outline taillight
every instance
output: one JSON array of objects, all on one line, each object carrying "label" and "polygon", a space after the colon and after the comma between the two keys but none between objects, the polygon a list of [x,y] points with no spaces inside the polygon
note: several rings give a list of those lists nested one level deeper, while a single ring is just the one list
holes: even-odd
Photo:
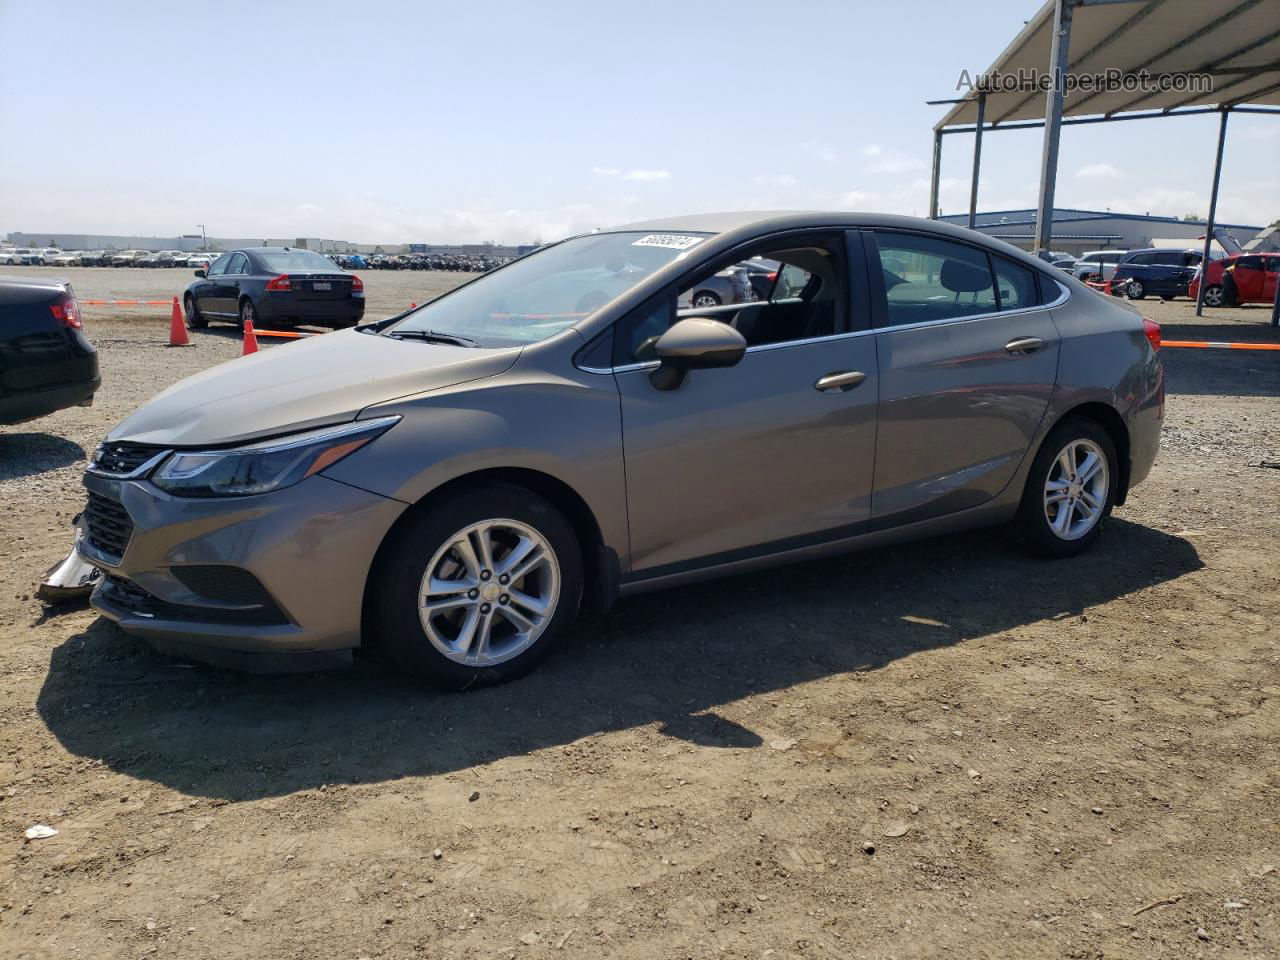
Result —
[{"label": "taillight", "polygon": [[1159,350],[1161,346],[1161,328],[1159,324],[1147,317],[1143,317],[1144,334],[1152,346],[1153,350]]},{"label": "taillight", "polygon": [[72,329],[80,329],[82,325],[79,315],[77,302],[73,296],[68,295],[50,306],[53,317],[65,328]]},{"label": "taillight", "polygon": [[767,274],[767,278],[771,283],[776,281],[778,275],[778,271],[774,271]]},{"label": "taillight", "polygon": [[352,293],[363,293],[364,289],[364,284],[360,277],[356,275],[352,275],[352,288],[351,286]]},{"label": "taillight", "polygon": [[265,289],[268,291],[291,291],[292,287],[289,275],[279,275],[267,282]]}]

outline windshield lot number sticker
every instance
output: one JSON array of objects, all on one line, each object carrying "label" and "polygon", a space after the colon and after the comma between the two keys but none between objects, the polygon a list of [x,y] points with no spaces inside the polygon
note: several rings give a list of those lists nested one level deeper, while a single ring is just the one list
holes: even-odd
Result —
[{"label": "windshield lot number sticker", "polygon": [[651,234],[633,242],[632,246],[643,246],[660,247],[681,250],[687,250],[701,241],[703,237],[665,234]]}]

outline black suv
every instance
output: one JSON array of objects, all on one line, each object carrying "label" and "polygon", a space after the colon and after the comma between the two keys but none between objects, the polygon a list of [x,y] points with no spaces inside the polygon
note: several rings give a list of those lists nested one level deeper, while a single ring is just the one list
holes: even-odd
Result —
[{"label": "black suv", "polygon": [[284,247],[264,247],[235,250],[221,255],[206,269],[194,270],[199,279],[188,287],[183,298],[189,328],[204,328],[213,319],[244,323],[288,324],[303,323],[341,328],[353,326],[363,317],[365,306],[363,281],[357,276],[340,270],[333,262],[315,252]]},{"label": "black suv", "polygon": [[1148,248],[1129,252],[1118,264],[1112,282],[1112,289],[1132,299],[1142,300],[1149,294],[1161,296],[1164,300],[1187,295],[1189,284],[1196,274],[1202,259],[1202,253],[1194,250]]}]

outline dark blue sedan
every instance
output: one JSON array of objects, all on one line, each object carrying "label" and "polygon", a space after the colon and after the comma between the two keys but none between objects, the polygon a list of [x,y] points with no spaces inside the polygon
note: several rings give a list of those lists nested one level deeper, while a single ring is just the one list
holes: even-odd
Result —
[{"label": "dark blue sedan", "polygon": [[184,295],[185,312],[190,329],[205,328],[211,320],[231,321],[243,326],[249,320],[256,326],[310,324],[340,328],[354,326],[363,317],[365,305],[363,281],[357,276],[338,269],[333,262],[314,252],[283,247],[265,247],[236,250],[223,254],[207,268],[194,271],[199,279],[188,287]]}]

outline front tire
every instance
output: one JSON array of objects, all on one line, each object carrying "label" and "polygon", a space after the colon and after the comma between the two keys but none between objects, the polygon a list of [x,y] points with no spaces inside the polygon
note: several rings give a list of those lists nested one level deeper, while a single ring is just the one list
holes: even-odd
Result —
[{"label": "front tire", "polygon": [[1051,558],[1075,556],[1087,550],[1099,536],[1115,504],[1119,480],[1118,464],[1114,444],[1108,432],[1095,421],[1083,418],[1070,418],[1055,428],[1044,441],[1032,465],[1015,525],[1023,540],[1034,553]]},{"label": "front tire", "polygon": [[551,503],[523,487],[507,484],[493,484],[454,494],[419,509],[393,533],[378,562],[371,615],[375,641],[397,664],[442,689],[461,690],[505,682],[527,674],[550,652],[576,617],[583,592],[583,570],[580,545],[570,524]]},{"label": "front tire", "polygon": [[1205,288],[1203,295],[1203,302],[1205,306],[1214,307],[1222,307],[1225,303],[1225,292],[1223,286],[1219,284],[1214,284]]},{"label": "front tire", "polygon": [[1129,281],[1125,288],[1125,293],[1128,298],[1134,300],[1141,300],[1145,298],[1146,294],[1145,285],[1139,280],[1134,279]]},{"label": "front tire", "polygon": [[700,309],[705,309],[720,306],[722,302],[719,296],[715,293],[711,291],[698,291],[691,299],[691,304],[693,308]]}]

